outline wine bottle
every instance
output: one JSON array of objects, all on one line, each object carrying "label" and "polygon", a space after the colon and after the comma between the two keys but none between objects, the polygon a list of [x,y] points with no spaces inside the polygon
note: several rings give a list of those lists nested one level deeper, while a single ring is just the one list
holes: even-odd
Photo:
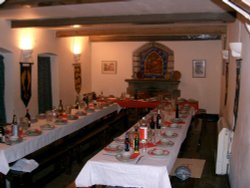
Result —
[{"label": "wine bottle", "polygon": [[151,117],[150,125],[150,129],[155,129],[155,125],[154,116]]},{"label": "wine bottle", "polygon": [[75,109],[79,109],[80,105],[79,96],[77,94],[75,102]]},{"label": "wine bottle", "polygon": [[57,108],[59,116],[62,116],[64,111],[62,100],[59,101],[58,110]]},{"label": "wine bottle", "polygon": [[3,125],[0,125],[0,144],[1,142],[4,143],[5,141],[5,131]]},{"label": "wine bottle", "polygon": [[15,114],[13,115],[12,124],[12,136],[14,137],[18,137],[19,131],[19,127],[17,122],[17,118]]},{"label": "wine bottle", "polygon": [[27,118],[28,122],[28,127],[32,126],[31,125],[31,115],[29,113],[29,109],[27,107],[25,117]]},{"label": "wine bottle", "polygon": [[97,103],[97,97],[95,92],[94,91],[92,95],[93,103],[96,107]]},{"label": "wine bottle", "polygon": [[176,104],[176,110],[175,117],[178,118],[179,118],[179,106],[180,105]]},{"label": "wine bottle", "polygon": [[160,110],[159,108],[157,113],[156,120],[156,128],[159,129],[161,128],[161,119]]}]

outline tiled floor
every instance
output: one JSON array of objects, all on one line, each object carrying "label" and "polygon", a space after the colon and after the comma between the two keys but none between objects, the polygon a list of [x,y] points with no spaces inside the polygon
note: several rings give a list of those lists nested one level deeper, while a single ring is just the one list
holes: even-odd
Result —
[{"label": "tiled floor", "polygon": [[[215,175],[215,154],[217,142],[217,129],[216,122],[208,122],[202,125],[193,123],[186,139],[182,147],[180,152],[179,157],[190,158],[205,159],[206,161],[202,176],[200,179],[190,178],[184,181],[182,181],[175,177],[171,177],[172,188],[229,188],[228,181],[226,176]],[[84,163],[79,165],[75,163],[72,170],[71,174],[64,173],[46,185],[45,188],[74,188],[74,180],[84,164]],[[205,129],[201,132],[201,125]],[[200,138],[200,133],[202,134]],[[199,143],[199,138],[201,139]],[[85,161],[89,158],[87,157]]]}]

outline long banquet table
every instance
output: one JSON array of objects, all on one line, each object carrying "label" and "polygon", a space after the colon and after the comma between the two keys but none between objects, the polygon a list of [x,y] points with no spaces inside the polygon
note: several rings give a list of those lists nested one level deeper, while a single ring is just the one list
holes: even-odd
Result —
[{"label": "long banquet table", "polygon": [[[177,133],[177,137],[169,138],[175,144],[172,146],[166,146],[156,145],[151,148],[147,148],[147,151],[145,152],[140,151],[140,155],[134,160],[130,160],[126,162],[118,161],[114,153],[108,153],[105,148],[95,155],[94,157],[87,161],[87,162],[78,175],[75,181],[76,187],[88,187],[94,185],[99,185],[120,186],[124,187],[163,188],[170,188],[171,186],[169,178],[169,174],[175,162],[180,149],[181,145],[185,138],[191,121],[194,110],[192,107],[187,116],[183,117],[183,121],[179,127],[174,129],[167,126],[163,126],[165,131],[171,129],[175,133]],[[169,151],[169,155],[158,157],[149,155],[149,150],[154,148],[163,148]],[[157,134],[157,140],[161,139],[161,134]],[[124,139],[124,134],[119,137],[119,139]],[[143,156],[139,161],[138,160],[140,156]]]},{"label": "long banquet table", "polygon": [[[118,111],[121,109],[119,105],[113,104],[100,110],[96,110],[95,112],[89,113],[85,116],[81,116],[76,120],[68,120],[68,123],[63,125],[55,125],[55,129],[51,130],[43,130],[42,134],[37,136],[28,136],[24,137],[22,142],[12,145],[8,145],[0,142],[0,173],[7,174],[10,169],[9,163],[13,162],[24,157],[29,154],[36,151],[41,148],[48,145],[57,140],[78,130],[100,118],[113,112]],[[40,120],[36,123],[32,124],[32,128],[36,128],[40,129],[40,125],[46,124],[46,120]]]}]

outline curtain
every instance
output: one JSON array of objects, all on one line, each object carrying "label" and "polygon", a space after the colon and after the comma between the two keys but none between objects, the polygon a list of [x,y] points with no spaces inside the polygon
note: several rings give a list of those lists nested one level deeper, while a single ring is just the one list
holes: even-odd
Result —
[{"label": "curtain", "polygon": [[38,56],[38,97],[39,113],[44,113],[49,110],[52,110],[52,97],[51,78],[51,66],[50,57],[44,57]]},{"label": "curtain", "polygon": [[0,123],[6,123],[6,119],[5,104],[4,100],[5,86],[5,73],[4,60],[3,62],[4,58],[1,54],[0,57]]}]

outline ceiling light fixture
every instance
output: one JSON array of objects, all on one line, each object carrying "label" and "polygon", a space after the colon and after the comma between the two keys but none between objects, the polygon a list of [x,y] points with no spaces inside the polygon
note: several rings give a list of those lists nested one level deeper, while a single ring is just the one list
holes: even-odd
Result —
[{"label": "ceiling light fixture", "polygon": [[6,0],[0,0],[0,4],[3,4],[5,1]]},{"label": "ceiling light fixture", "polygon": [[82,26],[77,24],[72,26],[74,28],[80,28]]}]

